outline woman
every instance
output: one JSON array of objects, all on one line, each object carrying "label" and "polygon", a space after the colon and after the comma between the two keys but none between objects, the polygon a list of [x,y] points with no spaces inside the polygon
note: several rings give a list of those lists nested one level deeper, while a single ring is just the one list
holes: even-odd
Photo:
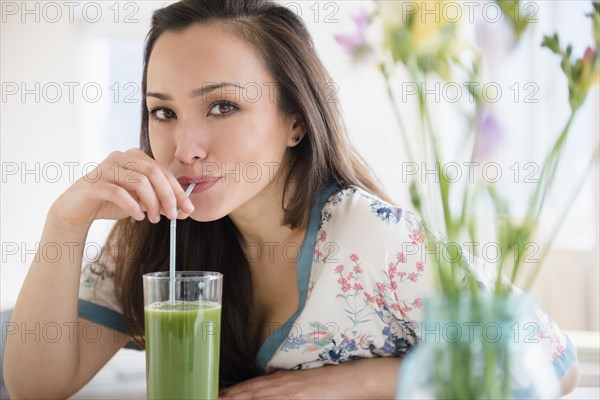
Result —
[{"label": "woman", "polygon": [[[410,322],[416,320],[429,276],[422,261],[422,230],[410,214],[389,205],[374,179],[347,141],[337,105],[328,90],[329,77],[317,56],[302,21],[289,10],[266,1],[239,1],[183,0],[154,13],[144,58],[141,148],[110,154],[94,173],[75,182],[50,208],[39,246],[56,241],[63,248],[61,260],[36,259],[32,265],[12,317],[18,324],[55,323],[69,331],[53,343],[18,340],[10,336],[6,352],[6,382],[15,398],[66,397],[76,392],[122,347],[131,342],[144,347],[142,274],[168,268],[168,219],[178,217],[178,269],[202,266],[224,273],[224,287],[220,378],[224,397],[392,398],[402,358],[418,337]],[[95,219],[119,220],[100,259],[79,273],[87,230]],[[564,351],[558,357],[566,377],[574,375],[574,362]],[[556,343],[566,348],[569,341],[559,332],[552,332]],[[188,200],[183,190],[192,182],[198,183]],[[340,364],[335,368],[313,368],[328,364]]]}]

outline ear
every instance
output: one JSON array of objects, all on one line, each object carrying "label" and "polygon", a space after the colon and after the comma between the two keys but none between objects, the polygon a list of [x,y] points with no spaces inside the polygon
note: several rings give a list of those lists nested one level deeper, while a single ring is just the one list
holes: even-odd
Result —
[{"label": "ear", "polygon": [[288,133],[288,147],[295,147],[301,142],[304,137],[306,133],[306,126],[304,118],[301,115],[297,114],[292,117],[291,121],[292,125],[290,130]]}]

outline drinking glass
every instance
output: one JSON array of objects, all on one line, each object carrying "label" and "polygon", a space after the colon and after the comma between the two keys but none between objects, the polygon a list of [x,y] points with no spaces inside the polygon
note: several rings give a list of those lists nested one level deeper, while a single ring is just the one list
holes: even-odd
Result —
[{"label": "drinking glass", "polygon": [[217,272],[197,271],[177,271],[174,278],[170,278],[169,272],[156,272],[143,275],[145,322],[147,399],[218,399],[218,394],[222,283],[223,275]]}]

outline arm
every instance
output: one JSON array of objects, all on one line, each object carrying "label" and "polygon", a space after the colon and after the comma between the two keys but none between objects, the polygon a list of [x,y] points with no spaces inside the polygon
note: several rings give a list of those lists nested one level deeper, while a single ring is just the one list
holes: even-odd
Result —
[{"label": "arm", "polygon": [[[273,398],[302,399],[363,399],[367,398],[390,399],[395,397],[399,373],[402,362],[402,358],[378,358],[376,359],[364,359],[346,362],[339,365],[296,371],[285,371],[281,370],[275,373],[255,378],[222,390],[219,397],[223,400],[230,399],[269,399]],[[568,372],[560,380],[563,395],[570,393],[576,386],[579,378],[579,365],[576,361]]]},{"label": "arm", "polygon": [[298,399],[363,399],[367,398],[390,399],[395,397],[397,382],[402,359],[394,357],[363,359],[350,361],[337,365],[330,365],[320,368],[292,371],[280,371],[246,381],[223,390],[220,394],[220,399],[273,399],[277,398]]},{"label": "arm", "polygon": [[[127,337],[109,329],[79,318],[77,313],[79,285],[85,240],[91,224],[97,219],[122,219],[128,217],[143,220],[145,210],[151,221],[158,222],[161,214],[174,218],[176,205],[187,212],[193,212],[193,206],[172,174],[137,148],[124,153],[115,152],[99,165],[96,176],[101,176],[99,180],[80,179],[56,200],[48,214],[36,256],[30,268],[13,312],[11,326],[13,334],[8,335],[3,369],[7,387],[13,398],[65,398],[79,390],[127,341]],[[133,164],[137,167],[136,172],[125,167]],[[114,164],[124,166],[115,172]],[[178,217],[188,217],[184,211]]]},{"label": "arm", "polygon": [[580,373],[579,362],[576,360],[566,374],[560,378],[561,390],[563,396],[571,392],[577,387],[580,377]]},{"label": "arm", "polygon": [[[82,252],[87,232],[70,232],[61,227],[51,210],[48,216],[38,250],[51,245],[61,249],[56,253],[63,255],[57,259],[47,260],[38,252],[30,268],[13,313],[11,322],[14,334],[8,335],[4,367],[6,383],[13,398],[34,398],[44,395],[50,397],[69,397],[85,384],[116,351],[126,343],[126,337],[117,335],[109,329],[98,325],[93,328],[86,326],[90,322],[77,318],[77,297],[79,286],[79,273],[83,256]],[[100,339],[94,343],[83,335],[100,332]],[[70,253],[68,246],[72,246]]]}]

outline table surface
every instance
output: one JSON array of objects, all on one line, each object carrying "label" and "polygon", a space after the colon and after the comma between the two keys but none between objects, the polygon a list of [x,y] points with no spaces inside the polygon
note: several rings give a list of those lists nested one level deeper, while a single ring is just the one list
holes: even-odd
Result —
[{"label": "table surface", "polygon": [[[141,383],[125,384],[119,383],[116,387],[109,385],[102,388],[98,387],[86,387],[70,399],[89,400],[98,400],[117,399],[130,400],[137,399],[142,400],[146,399],[145,382],[141,380]],[[567,396],[563,396],[562,399],[592,400],[596,400],[600,399],[600,387],[581,387],[576,389]]]},{"label": "table surface", "polygon": [[[145,378],[145,353],[140,351],[130,350],[120,350],[109,362],[83,389],[70,399],[90,400],[97,399],[139,399],[141,400],[146,398]],[[600,399],[600,387],[579,387],[568,395],[561,398],[565,399],[596,400]],[[598,368],[596,363],[594,366]]]}]

